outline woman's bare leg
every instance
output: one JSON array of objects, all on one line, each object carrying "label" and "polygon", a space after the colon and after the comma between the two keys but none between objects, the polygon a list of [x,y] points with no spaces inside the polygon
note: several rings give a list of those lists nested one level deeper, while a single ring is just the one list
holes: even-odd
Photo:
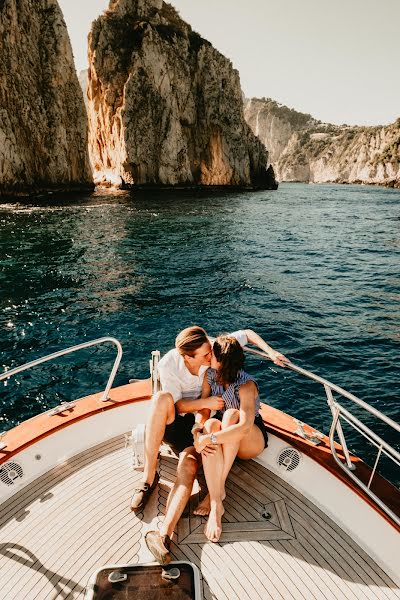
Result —
[{"label": "woman's bare leg", "polygon": [[[224,464],[221,479],[222,494],[221,495],[222,501],[226,498],[225,486],[225,482],[238,451],[240,443],[240,441],[236,442],[226,443],[221,445],[223,453]],[[224,414],[221,426],[223,428],[238,422],[240,416],[238,410],[234,409],[228,409]],[[210,496],[208,493],[207,495],[194,511],[194,514],[205,516],[210,513]]]},{"label": "woman's bare leg", "polygon": [[264,450],[265,446],[264,437],[261,431],[254,423],[249,433],[245,437],[241,439],[240,444],[237,455],[240,459],[247,460],[254,458],[260,454]]},{"label": "woman's bare leg", "polygon": [[[239,448],[242,440],[236,441],[223,443],[223,447],[224,465],[222,479],[223,493],[225,497],[225,483],[228,475],[231,469],[233,463],[238,453]],[[239,410],[235,409],[228,409],[223,416],[222,425],[222,429],[227,427],[238,423],[240,418],[240,414]]]},{"label": "woman's bare leg", "polygon": [[[215,542],[219,540],[222,530],[221,520],[224,510],[222,500],[222,477],[224,462],[222,446],[217,444],[215,454],[207,456],[203,454],[203,464],[204,472],[209,492],[210,502],[210,509],[209,518],[205,527],[205,534],[208,540]],[[209,433],[220,431],[221,423],[216,419],[209,419],[205,424],[205,431]]]},{"label": "woman's bare leg", "polygon": [[[264,438],[259,428],[254,424],[249,433],[243,438],[237,442],[226,443],[222,445],[224,460],[224,465],[222,475],[222,500],[224,500],[226,495],[225,488],[225,483],[230,471],[236,456],[245,460],[253,458],[259,455],[264,449]],[[222,424],[222,428],[232,425],[237,423],[240,417],[240,412],[236,409],[228,409],[224,414]],[[209,514],[210,510],[210,496],[208,494],[199,505],[194,512],[202,516]]]}]

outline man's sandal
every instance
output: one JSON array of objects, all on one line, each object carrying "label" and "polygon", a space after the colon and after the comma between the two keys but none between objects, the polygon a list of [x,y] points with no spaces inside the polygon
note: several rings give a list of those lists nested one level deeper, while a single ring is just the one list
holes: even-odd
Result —
[{"label": "man's sandal", "polygon": [[162,536],[159,531],[148,531],[145,536],[145,540],[147,547],[154,557],[160,564],[165,565],[171,561],[170,548],[171,541],[168,535]]},{"label": "man's sandal", "polygon": [[159,475],[156,471],[153,482],[151,485],[145,482],[141,483],[139,487],[134,490],[134,494],[131,498],[130,506],[131,510],[137,512],[143,509],[148,501],[151,494],[157,485],[159,481]]}]

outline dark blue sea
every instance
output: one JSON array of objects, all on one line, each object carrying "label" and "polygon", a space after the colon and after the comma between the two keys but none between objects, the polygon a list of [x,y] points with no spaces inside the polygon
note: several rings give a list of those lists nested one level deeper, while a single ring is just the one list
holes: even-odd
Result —
[{"label": "dark blue sea", "polygon": [[[206,195],[202,193],[99,193],[75,196],[48,196],[29,204],[0,204],[0,364],[5,370],[60,349],[109,334],[121,340],[125,354],[115,383],[124,384],[130,378],[147,377],[151,350],[172,348],[177,331],[191,324],[200,324],[212,335],[241,328],[252,328],[295,363],[342,386],[398,421],[399,417],[400,345],[400,190],[357,186],[282,184],[277,191]],[[86,350],[37,368],[1,384],[0,431],[61,402],[88,394],[104,387],[115,355],[112,346]],[[327,432],[331,421],[323,388],[291,372],[250,357],[246,366],[259,380],[263,400]],[[399,449],[399,438],[369,415],[363,420]],[[373,456],[359,434],[349,434],[351,448],[371,461]]]}]

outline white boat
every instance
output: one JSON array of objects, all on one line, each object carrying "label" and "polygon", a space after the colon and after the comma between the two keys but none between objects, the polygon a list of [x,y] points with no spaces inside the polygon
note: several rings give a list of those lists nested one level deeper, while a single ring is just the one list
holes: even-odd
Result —
[{"label": "white boat", "polygon": [[[177,526],[171,549],[174,560],[192,563],[200,572],[198,596],[208,599],[348,599],[391,600],[400,597],[400,490],[377,474],[376,466],[381,454],[400,464],[400,454],[337,400],[339,394],[400,433],[400,426],[383,414],[331,383],[290,363],[289,368],[322,384],[333,419],[328,437],[269,405],[261,408],[269,433],[269,446],[255,461],[236,461],[228,478],[222,536],[218,544],[207,542],[203,532],[205,520],[192,512],[205,491],[204,476],[199,474],[189,504]],[[165,514],[167,495],[175,479],[177,458],[167,446],[162,448],[159,463],[160,483],[143,512],[136,515],[129,510],[130,495],[142,473],[132,467],[134,446],[130,440],[132,429],[146,422],[155,377],[110,389],[123,352],[118,341],[112,338],[102,338],[47,356],[2,374],[0,380],[57,357],[100,343],[115,343],[117,357],[105,391],[64,404],[24,422],[3,434],[0,443],[0,600],[34,600],[95,598],[119,598],[120,583],[110,584],[107,594],[102,596],[92,576],[110,565],[115,577],[129,578],[134,566],[153,561],[144,543],[145,532],[158,526]],[[348,452],[341,424],[343,420],[355,427],[377,446],[377,461],[372,468]],[[170,581],[159,588],[152,568],[150,596],[139,588],[123,598],[171,597],[175,583]],[[250,351],[265,358],[262,352]]]}]

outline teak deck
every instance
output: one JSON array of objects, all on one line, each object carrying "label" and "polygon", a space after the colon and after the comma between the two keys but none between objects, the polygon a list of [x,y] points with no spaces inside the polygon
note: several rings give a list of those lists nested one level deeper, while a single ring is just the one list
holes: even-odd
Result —
[{"label": "teak deck", "polygon": [[[207,543],[203,533],[205,519],[193,515],[192,510],[202,492],[195,487],[190,503],[178,526],[172,549],[175,560],[188,560],[196,564],[202,572],[203,595],[205,599],[297,600],[348,599],[390,600],[400,597],[400,590],[348,535],[298,492],[254,461],[235,463],[228,480],[222,539],[218,544]],[[160,462],[160,484],[145,511],[137,516],[129,510],[130,495],[141,474],[131,469],[131,448],[126,448],[124,436],[120,436],[76,456],[26,487],[0,507],[0,600],[46,600],[57,599],[82,600],[88,579],[95,569],[110,563],[137,563],[152,560],[144,544],[144,532],[157,526],[163,518],[168,492],[174,481],[177,462],[175,457],[164,452]],[[204,479],[199,475],[200,487],[204,490]],[[264,518],[267,511],[271,518]]]}]

